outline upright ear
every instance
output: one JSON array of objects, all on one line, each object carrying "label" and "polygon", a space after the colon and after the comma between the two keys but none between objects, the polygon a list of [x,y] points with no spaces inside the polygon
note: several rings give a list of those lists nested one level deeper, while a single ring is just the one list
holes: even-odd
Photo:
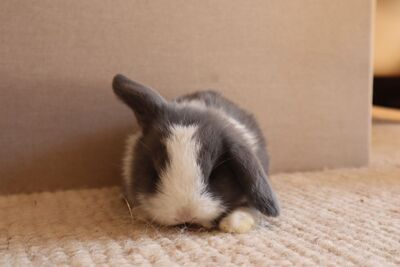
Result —
[{"label": "upright ear", "polygon": [[229,148],[228,148],[230,160],[230,166],[235,173],[239,183],[243,189],[249,202],[258,210],[262,213],[266,215],[275,217],[279,215],[280,211],[278,202],[275,194],[268,180],[268,176],[262,166],[255,154],[245,145],[233,140],[228,142]]},{"label": "upright ear", "polygon": [[159,93],[152,89],[136,82],[135,82],[120,74],[117,74],[113,79],[112,85],[114,92],[118,97],[121,100],[133,110],[140,126],[144,127],[152,122],[156,116],[160,114],[165,107],[167,102]]}]

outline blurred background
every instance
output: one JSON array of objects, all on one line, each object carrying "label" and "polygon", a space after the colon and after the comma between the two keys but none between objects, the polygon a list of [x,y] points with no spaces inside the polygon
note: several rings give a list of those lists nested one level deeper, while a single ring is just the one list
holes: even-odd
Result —
[{"label": "blurred background", "polygon": [[378,0],[376,8],[375,28],[374,61],[374,86],[373,101],[375,106],[373,112],[374,118],[376,119],[400,121],[400,0]]}]

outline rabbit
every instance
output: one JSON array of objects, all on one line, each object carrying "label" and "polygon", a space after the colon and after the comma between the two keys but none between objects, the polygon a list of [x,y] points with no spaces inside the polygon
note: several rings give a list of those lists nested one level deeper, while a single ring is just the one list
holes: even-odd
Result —
[{"label": "rabbit", "polygon": [[256,215],[260,213],[269,216],[278,216],[280,211],[277,199],[268,178],[268,159],[266,149],[266,143],[261,130],[253,116],[217,92],[211,90],[192,93],[168,101],[155,90],[131,80],[119,73],[114,78],[112,84],[114,92],[119,99],[133,110],[141,130],[127,139],[122,172],[122,192],[138,218],[161,225],[170,226],[186,224],[197,225],[207,228],[217,227],[224,232],[244,233],[252,229],[256,222]]}]

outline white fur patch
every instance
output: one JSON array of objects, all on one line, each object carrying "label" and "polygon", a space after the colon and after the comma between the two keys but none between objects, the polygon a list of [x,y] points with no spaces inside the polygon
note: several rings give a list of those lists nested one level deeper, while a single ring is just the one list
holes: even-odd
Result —
[{"label": "white fur patch", "polygon": [[249,231],[253,228],[255,224],[255,220],[256,220],[253,213],[254,213],[250,208],[244,207],[236,209],[229,214],[221,220],[219,224],[219,228],[223,231],[231,233],[245,233]]},{"label": "white fur patch", "polygon": [[178,103],[178,105],[185,106],[189,106],[197,109],[204,110],[208,108],[211,110],[215,110],[220,117],[221,117],[230,124],[239,132],[246,142],[251,148],[254,151],[258,150],[257,149],[258,139],[256,135],[242,123],[232,117],[228,114],[222,108],[208,107],[206,105],[203,101],[199,100],[187,100],[189,101],[185,101]]},{"label": "white fur patch", "polygon": [[177,105],[182,106],[190,107],[199,109],[203,110],[207,109],[207,108],[206,104],[202,101],[198,100],[187,100],[177,103]]},{"label": "white fur patch", "polygon": [[127,138],[125,147],[125,151],[122,163],[123,165],[122,171],[122,175],[123,181],[125,186],[130,186],[132,183],[132,163],[134,155],[134,148],[138,139],[142,136],[140,131],[131,135]]},{"label": "white fur patch", "polygon": [[210,222],[223,212],[223,208],[219,200],[215,199],[206,191],[206,187],[201,169],[197,162],[200,145],[195,138],[195,134],[197,130],[197,126],[193,125],[188,126],[176,125],[171,125],[171,134],[165,142],[170,162],[164,171],[160,176],[160,182],[157,193],[153,197],[141,196],[142,207],[152,220],[156,221],[162,224],[171,225],[186,223],[197,223],[208,227]]},{"label": "white fur patch", "polygon": [[257,147],[258,140],[254,133],[251,131],[243,124],[231,117],[227,116],[226,115],[226,119],[234,126],[236,130],[240,132],[240,133],[251,148],[254,151],[256,151]]}]

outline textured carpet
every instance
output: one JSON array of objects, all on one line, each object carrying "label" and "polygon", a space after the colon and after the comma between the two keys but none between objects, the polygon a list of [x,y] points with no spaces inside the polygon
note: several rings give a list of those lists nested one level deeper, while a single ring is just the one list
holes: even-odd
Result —
[{"label": "textured carpet", "polygon": [[120,200],[118,188],[112,188],[7,196],[0,197],[0,265],[21,266],[39,265],[44,266],[62,265],[83,266],[101,265],[126,266],[130,265],[181,266],[286,266],[295,265],[311,266],[315,265],[364,266],[400,266],[400,125],[380,124],[373,127],[373,149],[370,167],[356,169],[344,169],[305,173],[282,174],[273,176],[272,181],[280,196],[282,207],[282,216],[275,219],[267,219],[258,227],[249,233],[240,235],[174,228],[160,228],[131,221],[126,205]]}]

